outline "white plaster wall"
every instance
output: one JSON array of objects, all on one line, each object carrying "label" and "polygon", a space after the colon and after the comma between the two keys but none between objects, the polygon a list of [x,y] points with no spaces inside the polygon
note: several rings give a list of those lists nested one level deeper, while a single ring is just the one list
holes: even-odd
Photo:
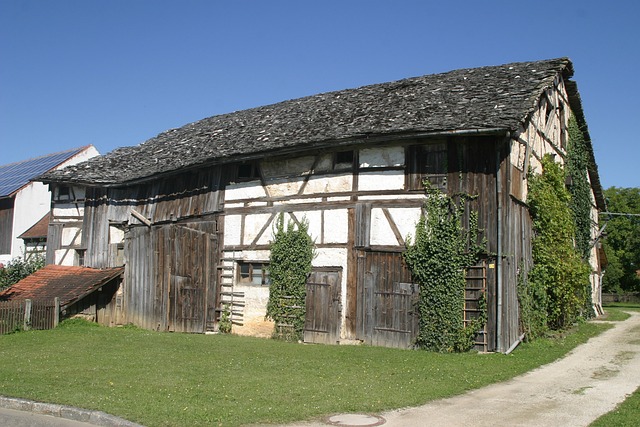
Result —
[{"label": "white plaster wall", "polygon": [[346,244],[348,236],[348,209],[338,209],[334,210],[323,211],[324,219],[324,238],[322,243],[328,244],[337,243]]},{"label": "white plaster wall", "polygon": [[351,173],[343,173],[345,174],[312,176],[309,180],[305,189],[304,194],[312,194],[331,193],[351,191],[353,186],[353,177]]},{"label": "white plaster wall", "polygon": [[117,244],[120,243],[124,242],[124,230],[110,225],[109,230],[109,243]]},{"label": "white plaster wall", "polygon": [[241,244],[241,229],[242,219],[241,215],[225,215],[224,218],[224,245],[236,246]]},{"label": "white plaster wall", "polygon": [[408,235],[413,239],[415,232],[415,228],[419,220],[422,213],[422,208],[390,208],[389,211],[405,242]]},{"label": "white plaster wall", "polygon": [[15,198],[13,221],[12,229],[13,235],[10,254],[11,258],[20,257],[24,257],[24,241],[18,237],[31,227],[45,215],[50,210],[51,204],[50,193],[47,185],[37,182],[31,182],[18,191]]},{"label": "white plaster wall", "polygon": [[[378,208],[373,208],[371,212],[371,226],[370,245],[398,245],[399,243],[382,209]],[[413,236],[415,231],[415,226],[419,219],[421,212],[420,208],[389,208],[390,215],[398,229],[402,238],[406,239],[407,235]]]},{"label": "white plaster wall", "polygon": [[400,170],[394,170],[390,171],[366,172],[360,173],[358,183],[358,190],[363,191],[388,190],[403,190],[405,185],[405,178],[404,171]]},{"label": "white plaster wall", "polygon": [[55,264],[65,266],[72,266],[77,265],[77,254],[75,250],[71,249],[59,249],[55,251]]},{"label": "white plaster wall", "polygon": [[267,191],[271,197],[280,197],[293,196],[297,194],[300,190],[304,181],[304,178],[288,179],[282,178],[280,179],[275,179],[267,181],[266,184]]},{"label": "white plaster wall", "polygon": [[253,181],[229,184],[225,189],[225,201],[229,200],[229,201],[261,198],[267,196],[259,180],[255,180]]},{"label": "white plaster wall", "polygon": [[80,246],[81,241],[82,237],[82,231],[80,227],[65,226],[62,231],[61,236],[61,246]]},{"label": "white plaster wall", "polygon": [[[243,308],[239,308],[243,314],[243,326],[235,325],[232,326],[233,333],[262,337],[270,337],[273,331],[274,325],[272,321],[265,319],[267,305],[269,297],[269,286],[246,285],[238,283],[237,278],[237,262],[233,273],[234,292],[243,292],[245,305]],[[268,262],[269,258],[269,251],[243,251],[235,261],[243,261]]]},{"label": "white plaster wall", "polygon": [[404,147],[400,146],[394,146],[390,147],[379,147],[367,149],[363,149],[359,151],[359,155],[360,167],[378,167],[399,166],[403,166],[405,163],[405,154]]},{"label": "white plaster wall", "polygon": [[[258,237],[259,233],[267,222],[271,219],[271,214],[255,214],[245,216],[244,235],[243,244],[250,244]],[[258,241],[257,244],[267,244],[271,239],[272,233],[269,225]]]}]

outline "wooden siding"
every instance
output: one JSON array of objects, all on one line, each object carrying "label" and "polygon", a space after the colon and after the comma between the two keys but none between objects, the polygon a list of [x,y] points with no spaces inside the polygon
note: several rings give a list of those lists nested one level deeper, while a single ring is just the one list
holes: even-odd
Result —
[{"label": "wooden siding", "polygon": [[159,224],[209,216],[221,210],[221,168],[207,168],[188,172],[148,183],[124,188],[91,188],[87,190],[83,230],[83,246],[88,251],[84,262],[89,267],[100,268],[113,266],[118,258],[118,244],[109,240],[109,226],[112,225],[124,229],[128,224],[135,225],[143,223],[138,217],[146,218],[149,224]]},{"label": "wooden siding", "polygon": [[404,264],[401,253],[394,253],[363,251],[359,251],[358,257],[357,324],[357,339],[371,345],[404,348],[409,348],[414,344],[418,329],[418,315],[415,306],[418,296],[418,286],[412,283],[410,271]]},{"label": "wooden siding", "polygon": [[[468,202],[466,207],[467,211],[464,221],[468,224],[469,214],[472,210],[478,212],[478,224],[481,231],[481,237],[486,239],[487,254],[498,254],[498,209],[496,171],[496,161],[503,161],[504,155],[497,155],[496,151],[502,141],[494,137],[461,137],[450,139],[448,159],[449,164],[448,191],[450,195],[464,193],[476,197]],[[497,263],[495,259],[489,259],[486,272],[487,334],[488,350],[495,350],[497,337]]]},{"label": "wooden siding", "polygon": [[11,251],[11,247],[13,232],[14,197],[0,200],[0,254],[9,254]]},{"label": "wooden siding", "polygon": [[216,272],[219,255],[215,221],[204,221],[149,227],[135,227],[128,231],[125,244],[125,256],[127,260],[127,267],[124,294],[124,303],[127,316],[127,321],[148,329],[183,332],[205,332],[208,318],[215,310],[218,298]]},{"label": "wooden siding", "polygon": [[338,343],[340,339],[341,307],[341,270],[337,269],[314,269],[310,275],[306,287],[306,302],[305,300],[306,311],[304,331],[304,342],[320,343],[327,344],[334,344]]},{"label": "wooden siding", "polygon": [[10,333],[19,330],[37,329],[38,330],[51,329],[57,326],[60,316],[60,305],[58,299],[52,300],[41,300],[21,299],[23,300],[0,301],[0,335]]}]

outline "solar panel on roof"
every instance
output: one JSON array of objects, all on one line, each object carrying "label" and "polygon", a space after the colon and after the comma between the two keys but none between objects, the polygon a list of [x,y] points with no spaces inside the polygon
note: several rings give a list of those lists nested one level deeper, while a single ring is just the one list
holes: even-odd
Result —
[{"label": "solar panel on roof", "polygon": [[83,148],[74,149],[43,156],[10,164],[0,166],[0,197],[5,197],[10,195],[25,185],[31,180],[48,171],[54,168],[70,158],[80,152]]}]

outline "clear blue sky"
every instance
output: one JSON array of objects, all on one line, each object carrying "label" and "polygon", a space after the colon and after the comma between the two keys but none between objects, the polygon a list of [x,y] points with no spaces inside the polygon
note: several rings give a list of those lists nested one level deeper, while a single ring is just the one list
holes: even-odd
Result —
[{"label": "clear blue sky", "polygon": [[572,60],[604,187],[640,187],[640,146],[637,127],[640,120],[640,3],[636,0],[608,1],[583,0],[547,1],[431,1],[427,0],[351,1],[134,0],[0,0],[0,165],[93,143],[102,154],[121,146],[136,145],[160,133],[206,117],[308,95],[461,68],[568,56]]}]

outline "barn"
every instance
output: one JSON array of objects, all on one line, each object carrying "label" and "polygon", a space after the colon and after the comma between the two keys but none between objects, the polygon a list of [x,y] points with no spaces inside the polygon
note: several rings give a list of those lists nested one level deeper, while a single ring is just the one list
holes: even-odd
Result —
[{"label": "barn", "polygon": [[[419,290],[401,259],[407,237],[413,235],[425,198],[423,179],[451,195],[463,192],[477,196],[471,203],[487,242],[487,257],[468,270],[466,317],[472,318],[478,297],[485,295],[488,323],[478,335],[478,347],[490,351],[506,351],[520,336],[517,291],[518,275],[531,266],[532,223],[526,203],[528,171],[540,172],[542,155],[553,154],[560,163],[566,158],[568,119],[574,115],[588,144],[593,219],[605,206],[590,139],[570,59],[560,58],[452,71],[316,95],[203,119],[162,133],[137,146],[121,148],[78,165],[46,173],[38,179],[50,185],[53,193],[47,257],[49,263],[104,268],[125,266],[124,280],[118,294],[126,322],[154,330],[203,333],[217,330],[221,311],[227,306],[237,334],[269,335],[274,327],[264,316],[269,293],[269,246],[275,221],[282,212],[289,221],[307,221],[317,249],[307,290],[305,341],[327,343],[361,342],[394,347],[410,347],[416,332],[416,314],[412,307]],[[594,300],[598,303],[600,266],[595,247],[591,254]]]}]

